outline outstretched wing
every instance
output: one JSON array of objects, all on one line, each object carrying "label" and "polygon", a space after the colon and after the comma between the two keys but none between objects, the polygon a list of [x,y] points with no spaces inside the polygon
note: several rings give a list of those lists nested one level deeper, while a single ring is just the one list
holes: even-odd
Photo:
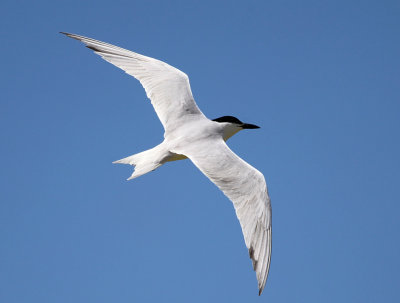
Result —
[{"label": "outstretched wing", "polygon": [[130,75],[138,79],[144,88],[166,132],[171,131],[176,127],[183,124],[183,119],[189,115],[197,115],[204,116],[196,104],[193,98],[188,77],[185,73],[163,62],[104,42],[78,35],[67,33],[62,33],[69,37],[81,41],[89,48],[93,50],[104,59],[114,65],[120,68]]},{"label": "outstretched wing", "polygon": [[263,291],[267,278],[270,266],[271,252],[272,213],[270,201],[264,176],[257,170],[232,152],[222,139],[222,137],[217,139],[206,139],[202,141],[198,141],[194,144],[185,146],[173,152],[185,155],[214,183],[219,187],[228,198],[232,201],[243,232],[245,243],[248,249],[258,281],[259,295]]}]

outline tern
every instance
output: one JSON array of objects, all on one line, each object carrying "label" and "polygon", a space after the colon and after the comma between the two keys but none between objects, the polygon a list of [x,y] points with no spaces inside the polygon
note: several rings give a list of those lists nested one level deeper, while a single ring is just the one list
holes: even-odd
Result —
[{"label": "tern", "polygon": [[82,42],[90,49],[107,61],[116,66],[141,82],[165,130],[163,142],[153,148],[113,162],[132,165],[135,170],[128,180],[138,177],[154,170],[167,162],[185,159],[189,158],[199,170],[211,180],[232,202],[243,232],[244,240],[249,252],[258,282],[259,296],[264,289],[270,268],[272,235],[272,213],[270,200],[265,180],[263,174],[236,155],[225,143],[231,136],[244,129],[258,129],[256,125],[245,123],[232,116],[225,116],[212,120],[208,119],[200,110],[196,104],[192,95],[188,77],[185,73],[166,63],[101,41],[79,35],[61,32],[67,36]]}]

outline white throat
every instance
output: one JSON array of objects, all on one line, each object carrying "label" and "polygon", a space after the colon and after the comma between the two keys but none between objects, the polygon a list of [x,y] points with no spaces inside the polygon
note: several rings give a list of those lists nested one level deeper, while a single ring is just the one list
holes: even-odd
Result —
[{"label": "white throat", "polygon": [[223,137],[224,141],[226,141],[235,134],[241,130],[243,129],[237,125],[230,123],[226,123],[224,126],[223,133]]}]

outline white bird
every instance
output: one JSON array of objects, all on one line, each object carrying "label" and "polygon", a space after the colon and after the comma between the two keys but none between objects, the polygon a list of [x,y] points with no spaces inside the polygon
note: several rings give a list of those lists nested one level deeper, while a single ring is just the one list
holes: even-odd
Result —
[{"label": "white bird", "polygon": [[254,129],[259,127],[255,125],[244,123],[232,116],[225,116],[212,120],[207,119],[197,106],[192,95],[188,77],[185,73],[161,61],[100,41],[78,35],[61,32],[69,37],[80,41],[107,61],[123,70],[128,74],[139,80],[143,87],[165,129],[164,141],[153,148],[113,162],[132,165],[135,169],[129,180],[140,176],[154,170],[167,162],[189,158],[233,203],[256,274],[258,282],[259,296],[264,289],[270,267],[271,253],[272,211],[266,184],[263,174],[240,158],[224,142],[242,129]]}]

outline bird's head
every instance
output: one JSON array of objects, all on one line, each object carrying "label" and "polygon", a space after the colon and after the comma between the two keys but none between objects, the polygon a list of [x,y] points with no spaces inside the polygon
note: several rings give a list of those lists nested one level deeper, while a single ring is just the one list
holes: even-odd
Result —
[{"label": "bird's head", "polygon": [[225,116],[215,119],[212,120],[219,123],[220,123],[224,126],[223,131],[224,132],[223,136],[225,141],[235,134],[241,130],[246,129],[255,129],[260,128],[259,126],[252,124],[244,123],[237,118],[232,116]]}]

